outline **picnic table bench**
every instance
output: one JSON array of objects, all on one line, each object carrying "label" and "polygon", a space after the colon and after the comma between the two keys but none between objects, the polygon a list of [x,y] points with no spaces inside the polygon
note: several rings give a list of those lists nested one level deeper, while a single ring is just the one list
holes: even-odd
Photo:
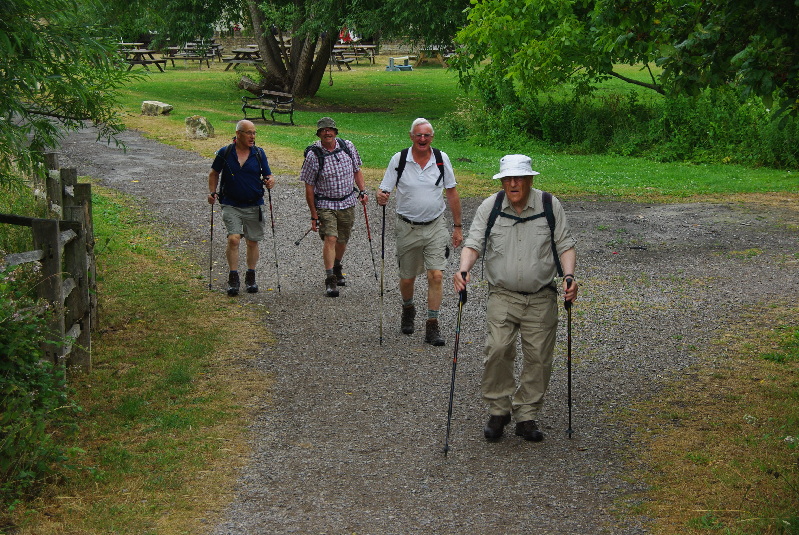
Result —
[{"label": "picnic table bench", "polygon": [[157,60],[153,55],[158,51],[146,49],[129,49],[123,51],[127,62],[129,64],[128,71],[130,71],[134,65],[142,65],[145,69],[149,70],[148,65],[154,65],[162,72],[164,72],[166,66],[167,60],[162,58]]},{"label": "picnic table bench", "polygon": [[174,47],[169,47],[166,53],[161,57],[165,60],[171,61],[174,68],[175,64],[175,59],[180,59],[188,61],[198,61],[201,67],[202,61],[206,62],[206,66],[210,68],[210,61],[215,55],[214,50],[208,49],[204,55],[201,55],[197,49]]},{"label": "picnic table bench", "polygon": [[246,120],[247,118],[247,109],[251,109],[260,110],[263,120],[266,120],[265,113],[269,110],[272,121],[276,123],[275,114],[289,114],[290,124],[294,125],[293,119],[294,105],[294,98],[292,94],[288,93],[273,91],[263,91],[260,96],[242,96],[242,111]]},{"label": "picnic table bench", "polygon": [[[416,59],[416,56],[401,56],[399,57],[389,57],[389,64],[386,68],[386,71],[412,71],[413,67],[409,63],[411,59]],[[399,64],[400,61],[403,64]]]},{"label": "picnic table bench", "polygon": [[258,48],[253,46],[247,46],[249,47],[233,49],[234,56],[225,58],[222,61],[228,64],[225,69],[227,72],[231,67],[235,68],[240,64],[256,64],[262,62]]}]

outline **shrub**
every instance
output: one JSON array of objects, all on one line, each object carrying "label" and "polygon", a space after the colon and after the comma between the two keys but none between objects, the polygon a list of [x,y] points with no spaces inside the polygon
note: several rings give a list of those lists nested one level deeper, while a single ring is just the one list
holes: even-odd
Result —
[{"label": "shrub", "polygon": [[41,484],[58,472],[58,465],[67,459],[67,450],[63,440],[72,430],[71,420],[77,408],[68,398],[63,367],[44,360],[40,345],[46,338],[47,309],[30,296],[31,281],[36,280],[32,270],[19,267],[0,271],[0,493],[0,502],[5,510],[12,510],[19,499],[32,495]]},{"label": "shrub", "polygon": [[547,143],[559,151],[583,154],[606,154],[645,157],[658,161],[686,161],[700,163],[736,163],[752,167],[799,168],[799,121],[791,117],[778,121],[772,120],[768,110],[758,101],[741,102],[732,87],[703,92],[699,97],[675,96],[642,101],[637,91],[599,93],[589,96],[535,96],[500,107],[506,91],[501,84],[481,85],[478,79],[477,88],[486,105],[479,110],[469,103],[447,118],[455,137],[469,137],[472,143],[500,148],[530,145],[533,140]]}]

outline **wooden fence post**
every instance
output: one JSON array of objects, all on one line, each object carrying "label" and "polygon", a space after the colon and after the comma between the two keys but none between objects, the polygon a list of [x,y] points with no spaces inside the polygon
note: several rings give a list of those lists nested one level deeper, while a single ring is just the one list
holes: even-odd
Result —
[{"label": "wooden fence post", "polygon": [[73,197],[76,205],[82,206],[84,211],[85,231],[85,241],[88,266],[88,281],[90,328],[92,330],[96,330],[98,326],[98,304],[96,270],[96,264],[94,251],[95,245],[95,241],[93,229],[93,217],[91,191],[91,184],[85,183],[75,184]]},{"label": "wooden fence post", "polygon": [[87,373],[91,370],[91,342],[88,273],[88,266],[86,250],[85,213],[83,206],[66,206],[64,210],[67,221],[76,223],[75,227],[76,237],[64,246],[64,257],[65,273],[69,274],[74,282],[69,293],[65,293],[65,310],[66,346],[64,354],[68,353],[67,364],[70,368]]},{"label": "wooden fence post", "polygon": [[42,348],[46,358],[57,365],[63,339],[65,320],[64,314],[61,253],[59,224],[57,220],[37,219],[32,222],[32,229],[34,248],[43,251],[43,256],[41,262],[43,280],[37,286],[38,295],[49,302],[52,308],[48,324],[48,341],[44,343]]}]

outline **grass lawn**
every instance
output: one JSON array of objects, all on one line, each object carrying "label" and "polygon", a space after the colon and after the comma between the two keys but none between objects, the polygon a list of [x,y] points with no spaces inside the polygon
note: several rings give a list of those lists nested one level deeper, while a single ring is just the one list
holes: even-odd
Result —
[{"label": "grass lawn", "polygon": [[[320,116],[329,115],[336,120],[342,137],[352,140],[361,154],[369,183],[376,187],[392,154],[410,144],[407,133],[415,117],[427,117],[436,129],[436,145],[450,155],[464,195],[485,196],[498,188],[490,178],[496,171],[499,158],[506,153],[526,153],[534,159],[534,169],[542,173],[536,180],[537,186],[563,197],[580,195],[629,197],[645,199],[705,199],[740,193],[799,192],[798,172],[746,168],[732,165],[697,165],[677,163],[656,163],[645,159],[614,156],[570,155],[557,154],[533,140],[521,146],[512,146],[499,150],[452,138],[440,120],[460,109],[459,103],[471,99],[458,87],[456,74],[437,67],[424,66],[411,72],[386,72],[386,59],[379,55],[375,65],[355,65],[351,71],[332,70],[332,87],[327,74],[317,96],[299,102],[294,127],[256,121],[259,143],[284,163],[282,173],[298,174],[303,148],[315,140],[315,123]],[[238,72],[226,71],[217,62],[211,69],[181,66],[163,72],[155,72],[125,89],[121,103],[131,126],[148,132],[161,141],[197,151],[209,157],[232,136],[235,122],[242,118],[240,97],[247,93],[235,87],[241,73],[256,78],[255,68],[245,67]],[[216,128],[216,140],[200,142],[185,140],[184,118],[192,115],[205,115]],[[141,100],[160,100],[175,106],[169,117],[141,117],[139,113]],[[625,67],[625,74],[645,77],[646,73],[634,67]],[[615,80],[608,83],[608,89],[631,90]]]}]

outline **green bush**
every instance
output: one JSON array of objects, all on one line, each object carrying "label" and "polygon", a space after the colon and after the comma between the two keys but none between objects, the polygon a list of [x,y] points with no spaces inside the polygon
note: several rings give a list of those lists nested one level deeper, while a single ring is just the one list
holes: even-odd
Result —
[{"label": "green bush", "polygon": [[533,142],[542,142],[559,151],[576,154],[603,154],[649,158],[661,162],[734,163],[752,167],[766,166],[779,169],[794,169],[799,167],[799,122],[795,117],[776,122],[761,103],[754,101],[741,102],[732,87],[705,92],[697,98],[681,96],[642,100],[638,91],[596,93],[589,96],[534,96],[514,104],[499,105],[506,97],[507,89],[500,84],[481,84],[479,78],[474,84],[486,104],[481,110],[464,100],[460,110],[446,118],[448,130],[455,138],[467,138],[475,144],[500,148],[529,146]]},{"label": "green bush", "polygon": [[67,460],[67,451],[63,440],[72,430],[71,421],[77,408],[68,398],[63,367],[44,360],[40,345],[46,338],[47,309],[30,296],[31,281],[37,280],[33,269],[17,267],[0,271],[0,494],[0,504],[4,510],[12,509],[17,500],[32,495],[41,484],[58,472],[58,466]]}]

